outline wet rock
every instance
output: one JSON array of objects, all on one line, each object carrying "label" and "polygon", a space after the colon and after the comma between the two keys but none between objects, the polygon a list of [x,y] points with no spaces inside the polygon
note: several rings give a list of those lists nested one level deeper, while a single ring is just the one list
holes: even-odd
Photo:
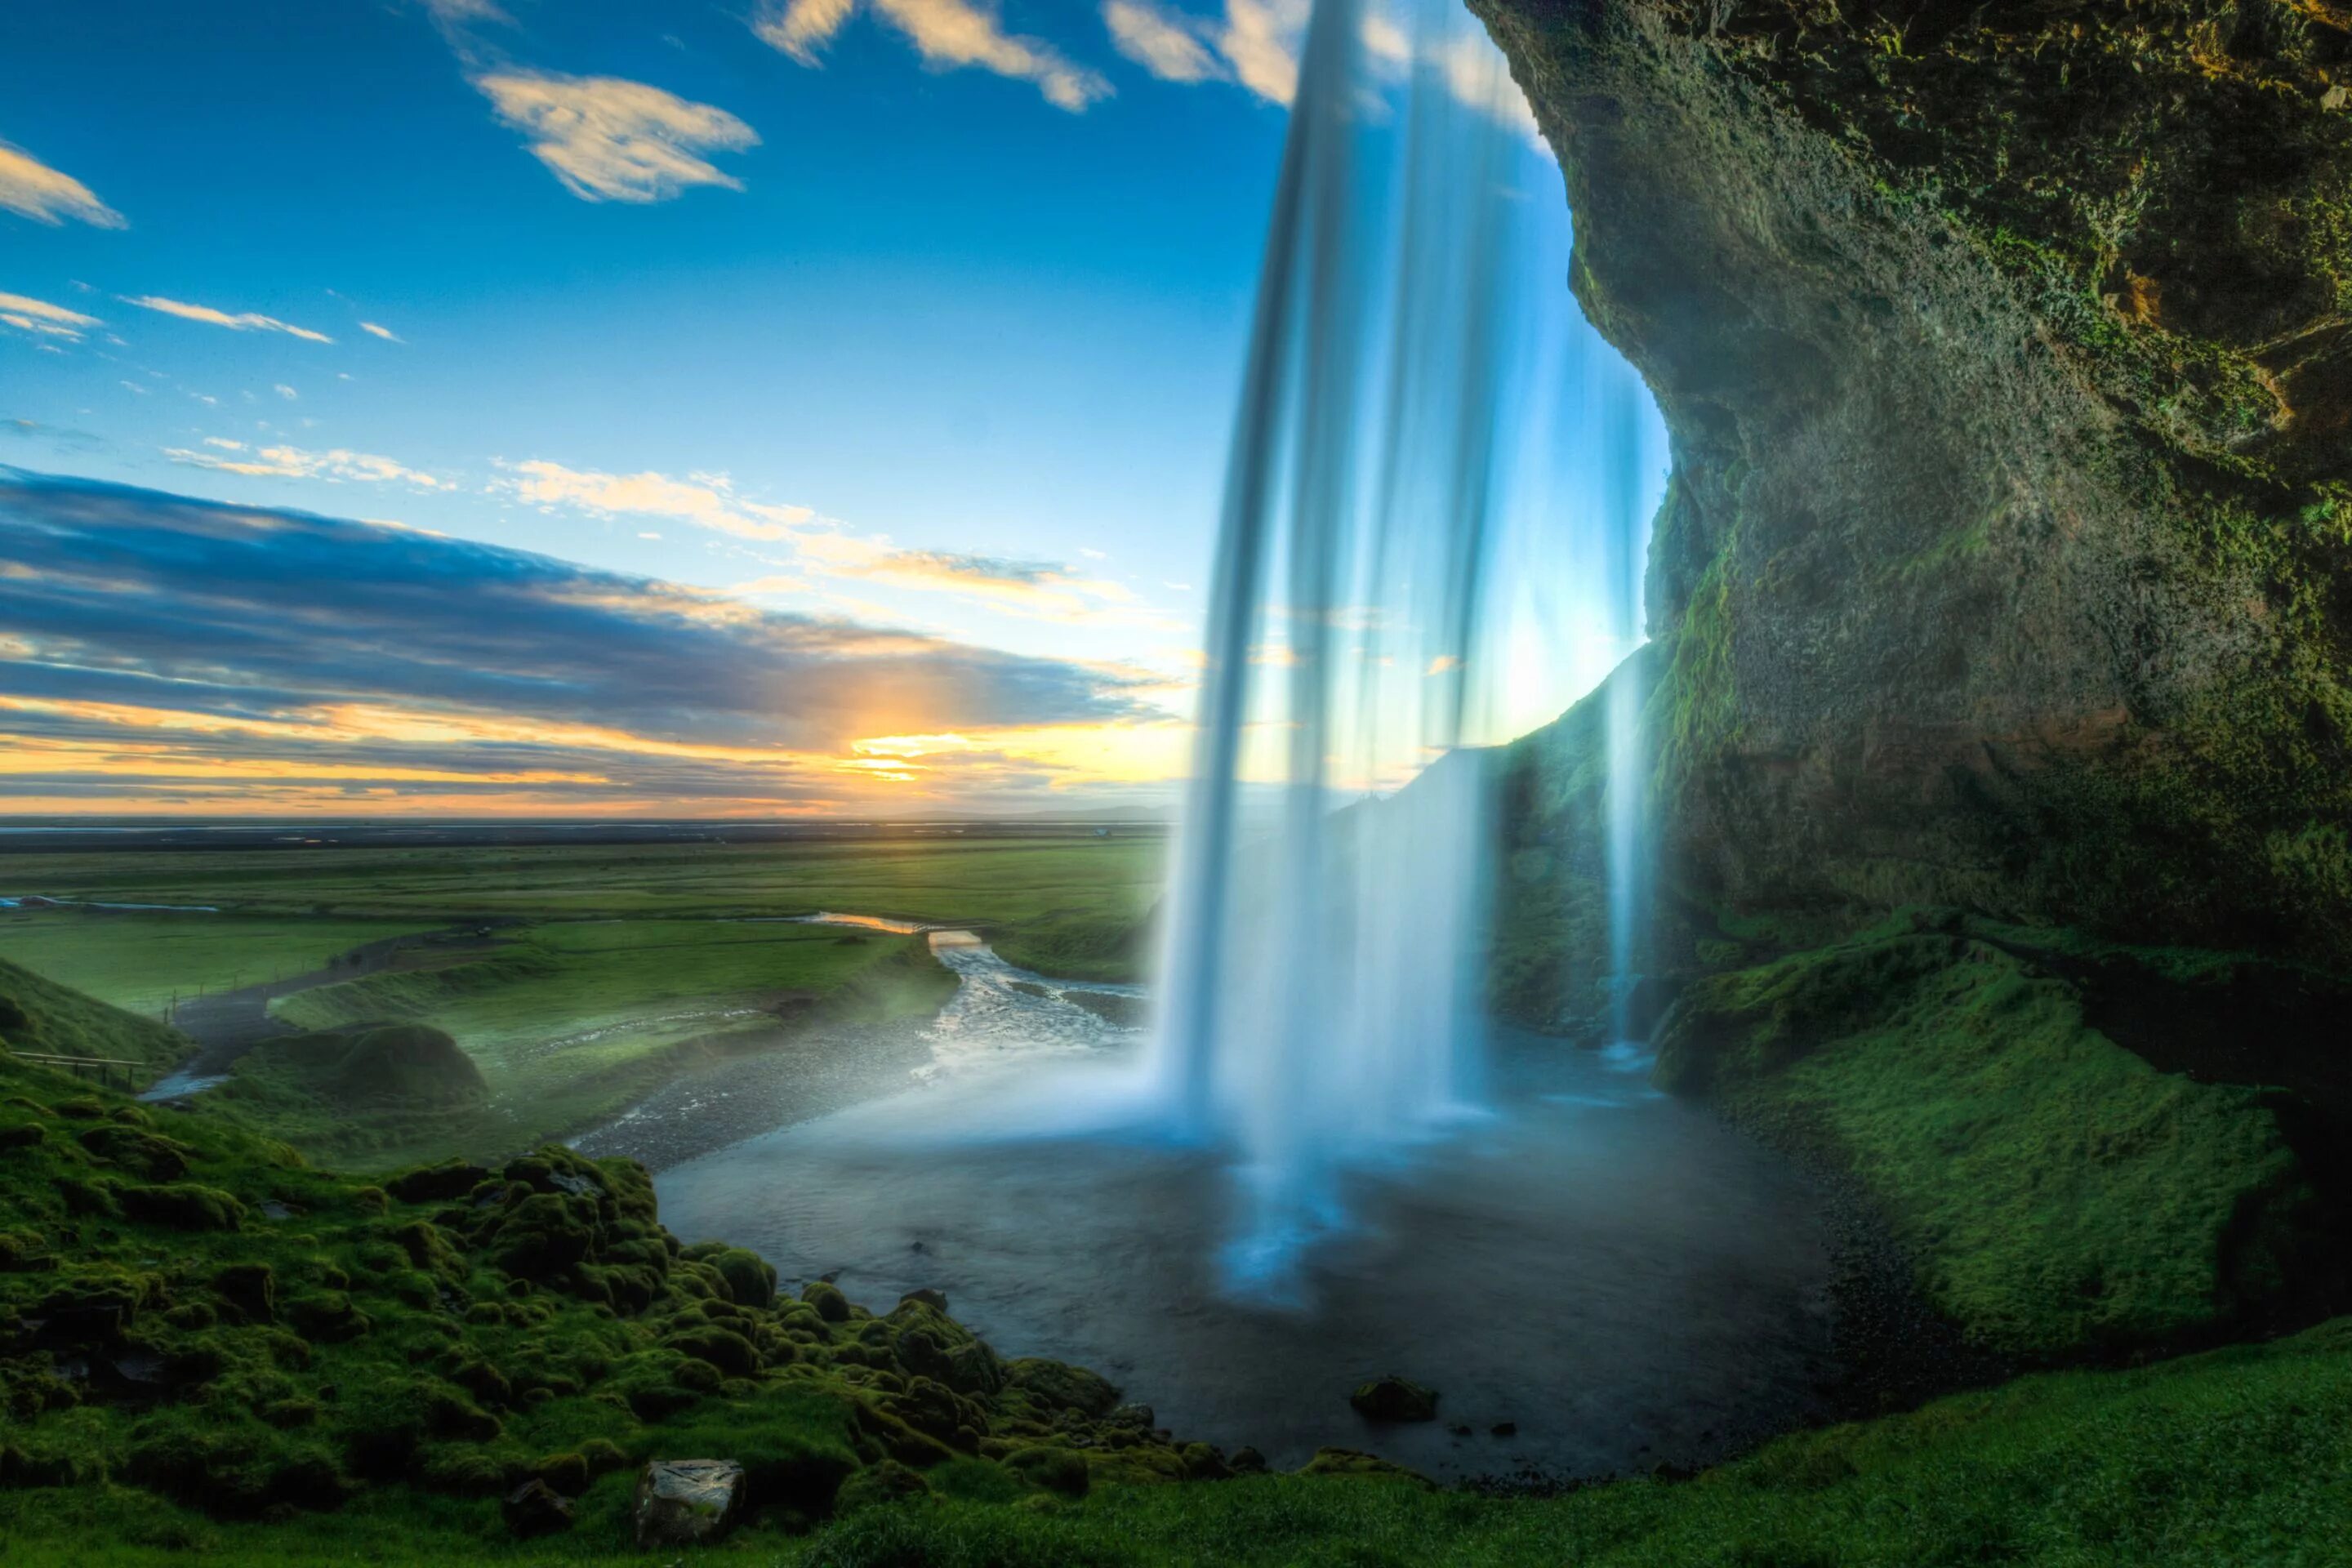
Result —
[{"label": "wet rock", "polygon": [[649,1461],[639,1478],[633,1511],[635,1540],[639,1551],[712,1543],[725,1537],[742,1512],[744,1472],[740,1465],[726,1459]]},{"label": "wet rock", "polygon": [[1499,1438],[1507,1438],[1516,1436],[1518,1431],[1516,1422],[1510,1421],[1497,1422],[1490,1427],[1490,1435]]},{"label": "wet rock", "polygon": [[1349,1396],[1349,1403],[1356,1411],[1369,1420],[1393,1423],[1428,1422],[1435,1419],[1438,1396],[1436,1392],[1391,1373],[1359,1386]]},{"label": "wet rock", "polygon": [[1150,1405],[1131,1403],[1117,1406],[1102,1418],[1105,1425],[1117,1427],[1126,1427],[1146,1432],[1151,1431],[1157,1425],[1155,1414]]},{"label": "wet rock", "polygon": [[532,1479],[505,1496],[500,1513],[509,1531],[518,1538],[529,1539],[569,1530],[573,1521],[573,1505],[571,1500],[555,1491],[543,1479]]}]

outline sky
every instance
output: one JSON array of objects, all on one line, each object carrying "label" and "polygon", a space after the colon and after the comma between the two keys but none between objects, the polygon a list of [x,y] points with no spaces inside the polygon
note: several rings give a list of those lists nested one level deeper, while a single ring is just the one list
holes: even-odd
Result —
[{"label": "sky", "polygon": [[[14,16],[0,153],[0,813],[761,816],[1076,808],[1165,799],[1188,763],[1191,688],[1234,398],[1305,12],[1300,0],[231,0],[201,7],[90,0]],[[1555,169],[1514,89],[1480,105],[1521,132],[1529,266],[1564,310],[1568,223]],[[1538,722],[1590,682],[1584,660],[1529,673],[1509,722]]]}]

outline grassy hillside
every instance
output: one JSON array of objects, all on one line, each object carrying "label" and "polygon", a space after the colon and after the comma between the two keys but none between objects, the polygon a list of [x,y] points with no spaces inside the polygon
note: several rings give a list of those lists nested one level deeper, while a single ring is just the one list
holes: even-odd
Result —
[{"label": "grassy hillside", "polygon": [[1958,916],[1923,914],[1895,919],[1851,938],[1698,981],[1659,1037],[1661,1084],[1706,1095],[1744,1125],[1827,1155],[1875,1197],[1916,1263],[1923,1293],[1982,1347],[2027,1358],[2181,1342],[2241,1318],[2284,1293],[2311,1241],[2314,1195],[2264,1090],[2161,1072],[2088,1024],[2080,989],[2021,956],[1964,933]]},{"label": "grassy hillside", "polygon": [[0,959],[0,1043],[16,1051],[130,1060],[144,1064],[145,1078],[153,1078],[191,1053],[194,1046],[185,1037],[158,1023],[104,1004],[5,959]]},{"label": "grassy hillside", "polygon": [[1089,1475],[1181,1476],[1186,1458],[1146,1429],[1103,1423],[1115,1403],[1108,1384],[1051,1363],[1005,1363],[924,1300],[876,1318],[819,1283],[793,1300],[757,1258],[714,1244],[686,1247],[660,1227],[646,1174],[628,1161],[589,1162],[553,1147],[492,1170],[452,1162],[376,1184],[313,1169],[284,1145],[0,1061],[0,1555],[20,1561],[26,1536],[77,1519],[112,1540],[182,1541],[231,1521],[259,1520],[316,1540],[372,1514],[379,1545],[438,1536],[444,1563],[470,1555],[446,1542],[499,1536],[497,1496],[533,1475],[586,1499],[585,1537],[609,1543],[622,1530],[627,1469],[648,1456],[719,1452],[744,1462],[769,1528],[803,1527],[830,1512],[852,1479],[892,1460],[898,1484],[1005,1498],[1086,1486]]}]

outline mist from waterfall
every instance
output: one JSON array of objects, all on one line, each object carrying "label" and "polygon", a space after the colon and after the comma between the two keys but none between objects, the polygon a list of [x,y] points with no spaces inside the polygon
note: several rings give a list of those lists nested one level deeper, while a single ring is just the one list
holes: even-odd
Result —
[{"label": "mist from waterfall", "polygon": [[[1561,621],[1567,598],[1497,579],[1497,567],[1534,551],[1535,569],[1580,584],[1570,618],[1621,657],[1639,637],[1640,549],[1627,517],[1643,500],[1635,440],[1602,431],[1622,477],[1567,531],[1509,527],[1529,436],[1547,440],[1536,383],[1570,363],[1560,321],[1538,297],[1559,288],[1523,231],[1527,201],[1558,197],[1525,179],[1533,147],[1500,57],[1450,0],[1414,0],[1402,89],[1390,91],[1367,43],[1394,37],[1396,14],[1353,0],[1318,0],[1310,23],[1265,259],[1233,447],[1202,669],[1198,750],[1171,888],[1154,1070],[1160,1093],[1183,1133],[1232,1148],[1238,1208],[1225,1260],[1231,1288],[1277,1300],[1292,1295],[1309,1244],[1348,1224],[1343,1185],[1351,1173],[1390,1162],[1483,1105],[1480,1010],[1492,899],[1493,767],[1473,742],[1507,732],[1513,684],[1528,662],[1569,659],[1560,635],[1528,637],[1530,622]],[[1611,865],[1631,884],[1641,825],[1611,833]],[[1628,421],[1639,417],[1631,376],[1618,361]]]}]

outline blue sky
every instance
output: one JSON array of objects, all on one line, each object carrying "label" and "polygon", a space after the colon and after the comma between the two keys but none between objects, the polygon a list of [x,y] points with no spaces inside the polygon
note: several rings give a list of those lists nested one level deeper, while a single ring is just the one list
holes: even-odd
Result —
[{"label": "blue sky", "polygon": [[[0,465],[115,485],[234,504],[252,521],[288,510],[436,531],[457,542],[546,555],[615,579],[653,579],[806,623],[908,631],[940,657],[1055,660],[1097,678],[1104,708],[1054,698],[1010,730],[1183,710],[1257,257],[1286,120],[1285,76],[1304,12],[1297,1],[773,0],[698,6],[639,0],[290,0],[187,6],[89,1],[26,9],[10,23],[10,92],[0,103]],[[65,764],[13,790],[19,809],[174,807],[221,809],[231,795],[184,784],[100,791]],[[1564,274],[1568,232],[1555,171],[1531,133],[1525,138],[1530,264]],[[26,651],[0,622],[0,692],[33,690],[33,667],[124,663],[100,637]],[[1122,735],[1102,776],[1124,784],[1181,763],[1181,743]],[[37,484],[17,492],[26,528],[61,493]],[[1019,788],[1056,782],[1034,756]]]}]

